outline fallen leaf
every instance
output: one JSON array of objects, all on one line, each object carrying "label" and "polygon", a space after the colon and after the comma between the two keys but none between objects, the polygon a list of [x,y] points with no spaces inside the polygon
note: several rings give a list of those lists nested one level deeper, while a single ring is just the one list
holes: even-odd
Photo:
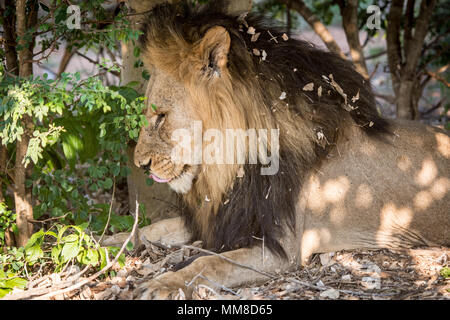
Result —
[{"label": "fallen leaf", "polygon": [[381,289],[381,281],[379,278],[367,277],[363,277],[361,281],[361,285],[367,289],[371,290],[374,289]]},{"label": "fallen leaf", "polygon": [[256,33],[254,34],[253,34],[251,38],[251,42],[256,42],[258,39],[261,33]]},{"label": "fallen leaf", "polygon": [[237,177],[240,178],[244,177],[245,173],[245,169],[244,171],[243,167],[240,167],[237,174]]},{"label": "fallen leaf", "polygon": [[321,97],[322,95],[322,86],[319,86],[317,94],[318,94],[318,97]]},{"label": "fallen leaf", "polygon": [[265,50],[263,50],[262,53],[262,60],[265,61],[267,57],[267,54]]},{"label": "fallen leaf", "polygon": [[[332,258],[334,255],[333,251],[332,253],[328,252],[329,253],[323,253],[319,255],[319,256],[322,266],[326,266],[330,263]],[[324,135],[321,131],[317,132],[317,133],[319,140],[321,140],[326,137]],[[320,133],[321,135],[321,136],[319,135]]]},{"label": "fallen leaf", "polygon": [[303,91],[313,91],[314,87],[314,83],[312,82],[307,84],[303,87]]},{"label": "fallen leaf", "polygon": [[253,50],[253,54],[256,56],[260,56],[260,51],[258,49],[254,48]]},{"label": "fallen leaf", "polygon": [[254,35],[256,31],[254,27],[250,26],[247,31],[248,34]]},{"label": "fallen leaf", "polygon": [[344,275],[341,277],[342,281],[350,281],[351,279],[351,275],[349,274],[345,275]]},{"label": "fallen leaf", "polygon": [[351,101],[352,99],[352,103],[355,103],[358,99],[359,101],[359,95],[360,91],[358,90],[357,94],[353,97],[352,97]]},{"label": "fallen leaf", "polygon": [[340,294],[338,290],[331,288],[332,289],[328,289],[320,293],[320,297],[325,298],[333,299],[338,299]]}]

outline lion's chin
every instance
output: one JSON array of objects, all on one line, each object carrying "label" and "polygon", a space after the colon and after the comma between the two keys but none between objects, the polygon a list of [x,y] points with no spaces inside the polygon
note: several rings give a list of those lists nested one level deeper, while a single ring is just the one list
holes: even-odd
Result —
[{"label": "lion's chin", "polygon": [[174,179],[170,180],[170,182],[168,182],[169,185],[175,192],[183,194],[187,193],[192,187],[193,181],[195,177],[195,174],[191,172],[184,172],[178,177]]}]

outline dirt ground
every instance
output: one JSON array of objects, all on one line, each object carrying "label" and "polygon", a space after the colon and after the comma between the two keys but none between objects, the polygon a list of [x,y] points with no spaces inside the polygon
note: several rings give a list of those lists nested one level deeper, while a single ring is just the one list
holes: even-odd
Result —
[{"label": "dirt ground", "polygon": [[[264,300],[268,299],[285,300],[316,300],[320,299],[367,300],[450,299],[450,279],[445,280],[439,273],[442,268],[450,265],[450,248],[424,248],[400,251],[380,250],[356,250],[317,255],[313,257],[309,265],[292,272],[283,273],[265,283],[254,286],[216,290],[206,285],[195,288],[193,298],[199,300],[221,299]],[[172,269],[176,264],[196,254],[195,250],[185,249],[167,249],[150,245],[147,248],[143,246],[127,257],[125,269],[116,269],[116,276],[98,280],[73,291],[50,298],[60,300],[131,300],[134,288],[162,273]],[[185,299],[181,291],[174,299]]]}]

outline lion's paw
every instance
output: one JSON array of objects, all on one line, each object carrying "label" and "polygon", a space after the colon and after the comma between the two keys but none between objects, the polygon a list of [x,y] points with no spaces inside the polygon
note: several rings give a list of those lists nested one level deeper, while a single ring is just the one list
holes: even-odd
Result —
[{"label": "lion's paw", "polygon": [[186,298],[188,294],[185,282],[181,279],[179,279],[176,273],[172,272],[168,272],[156,278],[141,284],[134,290],[133,295],[133,299],[144,300],[171,300],[184,295]]}]

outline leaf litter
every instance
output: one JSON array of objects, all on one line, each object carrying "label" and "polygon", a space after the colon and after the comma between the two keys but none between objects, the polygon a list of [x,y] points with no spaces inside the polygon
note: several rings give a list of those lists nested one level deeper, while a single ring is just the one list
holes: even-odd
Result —
[{"label": "leaf litter", "polygon": [[[397,251],[385,250],[354,250],[314,255],[307,265],[292,272],[278,273],[276,277],[266,282],[251,286],[241,286],[237,288],[218,288],[199,285],[194,290],[193,299],[204,300],[226,299],[230,300],[243,299],[250,300],[285,299],[290,300],[294,299],[321,300],[325,299],[364,300],[397,299],[450,299],[450,279],[444,279],[439,272],[450,263],[450,250],[446,248],[426,248]],[[140,284],[150,280],[167,271],[173,271],[176,264],[185,261],[198,253],[193,250],[174,248],[147,244],[140,246],[128,254],[124,268],[114,267],[115,274],[92,282],[74,291],[50,298],[57,300],[127,300],[133,298],[133,290]],[[58,276],[48,277],[42,282],[45,287],[55,285],[69,274]],[[182,289],[174,298],[185,299]],[[192,246],[201,248],[201,242],[196,242]],[[78,270],[74,269],[67,272],[75,272]]]}]

